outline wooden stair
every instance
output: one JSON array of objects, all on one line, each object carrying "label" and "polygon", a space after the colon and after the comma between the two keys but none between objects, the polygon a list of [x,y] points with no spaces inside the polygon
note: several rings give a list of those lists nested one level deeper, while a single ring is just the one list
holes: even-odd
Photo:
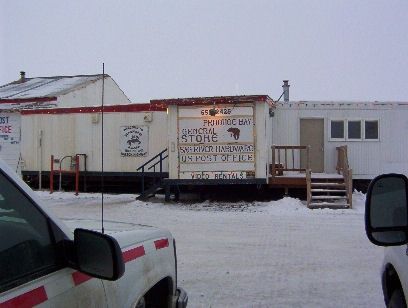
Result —
[{"label": "wooden stair", "polygon": [[310,183],[308,186],[308,207],[312,209],[322,208],[339,209],[344,209],[351,208],[351,204],[348,196],[348,192],[346,184],[344,178],[314,178],[310,177]]}]

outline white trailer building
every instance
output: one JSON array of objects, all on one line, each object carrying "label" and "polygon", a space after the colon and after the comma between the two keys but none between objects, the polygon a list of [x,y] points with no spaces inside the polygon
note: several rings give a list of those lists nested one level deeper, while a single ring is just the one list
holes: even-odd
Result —
[{"label": "white trailer building", "polygon": [[293,144],[306,145],[311,145],[310,151],[312,172],[324,172],[331,173],[336,172],[337,156],[336,147],[347,145],[347,152],[349,164],[353,171],[353,178],[359,180],[369,180],[382,173],[396,172],[408,174],[408,159],[406,155],[408,130],[408,103],[396,102],[326,102],[304,101],[296,102],[290,101],[277,103],[275,114],[272,120],[273,143],[279,145]]},{"label": "white trailer building", "polygon": [[[38,145],[22,153],[22,149],[21,145],[26,131],[21,130],[24,120],[21,116],[20,110],[37,110],[55,108],[62,108],[82,106],[94,106],[100,104],[101,97],[102,75],[59,76],[51,77],[46,77],[26,78],[25,72],[20,72],[20,79],[0,87],[0,156],[14,169],[20,171],[24,161],[28,162],[27,168],[37,168],[32,162]],[[131,103],[114,81],[113,79],[106,75],[105,81],[106,95],[105,99],[107,104],[117,103],[128,104]],[[43,132],[32,127],[26,128],[30,130],[29,139],[38,140]],[[34,141],[26,139],[24,143]]]},{"label": "white trailer building", "polygon": [[15,169],[20,171],[26,180],[39,181],[40,187],[42,177],[49,178],[51,168],[51,154],[54,159],[53,167],[58,173],[60,168],[66,171],[73,171],[77,153],[81,154],[79,170],[83,179],[87,178],[89,185],[91,178],[101,175],[101,160],[102,110],[101,106],[102,86],[104,82],[104,168],[108,177],[136,175],[136,168],[145,162],[152,154],[156,154],[166,148],[166,134],[162,134],[166,127],[166,108],[149,104],[132,104],[123,92],[109,75],[105,75],[104,81],[101,75],[62,76],[52,77],[26,78],[23,71],[19,80],[0,87],[0,156],[4,159]]},{"label": "white trailer building", "polygon": [[[312,207],[351,207],[352,180],[368,181],[379,174],[389,172],[408,173],[408,161],[405,152],[408,129],[408,103],[386,102],[289,102],[287,80],[284,85],[285,102],[275,102],[267,95],[185,98],[153,100],[148,104],[132,104],[112,79],[105,74],[104,117],[104,166],[105,176],[121,187],[125,181],[135,185],[141,179],[142,198],[154,193],[158,187],[165,187],[167,200],[172,189],[177,192],[180,187],[193,186],[244,184],[262,187],[300,188],[307,189],[308,204]],[[22,74],[20,80],[0,87],[0,155],[15,169],[20,169],[26,179],[49,177],[53,170],[79,171],[83,179],[91,180],[101,176],[102,156],[102,75],[35,78],[27,78]],[[344,201],[333,205],[325,201]],[[148,176],[150,183],[144,181]]]},{"label": "white trailer building", "polygon": [[[169,199],[170,190],[175,187],[190,185],[249,184],[267,184],[270,155],[269,156],[272,137],[270,117],[270,111],[273,106],[272,100],[266,95],[213,97],[197,98],[151,100],[152,105],[168,105],[168,132],[167,139],[169,176],[160,183],[167,189],[166,198]],[[146,191],[145,196],[154,191],[155,186],[150,190]]]}]

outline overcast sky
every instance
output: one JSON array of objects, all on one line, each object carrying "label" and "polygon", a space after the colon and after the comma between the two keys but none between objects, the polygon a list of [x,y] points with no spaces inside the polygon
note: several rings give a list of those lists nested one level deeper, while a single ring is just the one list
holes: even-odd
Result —
[{"label": "overcast sky", "polygon": [[408,101],[408,0],[349,0],[259,1],[253,0],[149,1],[54,1],[14,1],[0,0],[0,85],[19,79],[19,71],[24,70],[28,77],[101,73],[104,61],[106,73],[112,76],[132,102],[147,102],[151,99],[158,98],[255,94],[267,94],[276,99],[281,95],[283,79],[290,79],[290,100],[351,100]]}]

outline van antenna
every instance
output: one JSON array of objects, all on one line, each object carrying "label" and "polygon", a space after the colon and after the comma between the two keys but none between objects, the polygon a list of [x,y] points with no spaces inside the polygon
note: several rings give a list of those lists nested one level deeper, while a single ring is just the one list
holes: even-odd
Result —
[{"label": "van antenna", "polygon": [[103,72],[102,77],[102,89],[101,106],[102,104],[101,113],[101,226],[102,224],[101,228],[103,235],[104,233],[104,88],[105,70],[104,63],[102,63],[102,68]]}]

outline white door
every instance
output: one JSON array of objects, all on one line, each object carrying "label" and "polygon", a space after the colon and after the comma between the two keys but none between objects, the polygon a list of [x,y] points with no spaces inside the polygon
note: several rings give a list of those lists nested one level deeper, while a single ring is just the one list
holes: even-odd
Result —
[{"label": "white door", "polygon": [[[313,172],[324,172],[324,119],[300,119],[300,144],[303,146],[310,146],[310,167]],[[306,153],[302,150],[301,157],[301,167],[304,168],[307,166],[307,162]]]}]

